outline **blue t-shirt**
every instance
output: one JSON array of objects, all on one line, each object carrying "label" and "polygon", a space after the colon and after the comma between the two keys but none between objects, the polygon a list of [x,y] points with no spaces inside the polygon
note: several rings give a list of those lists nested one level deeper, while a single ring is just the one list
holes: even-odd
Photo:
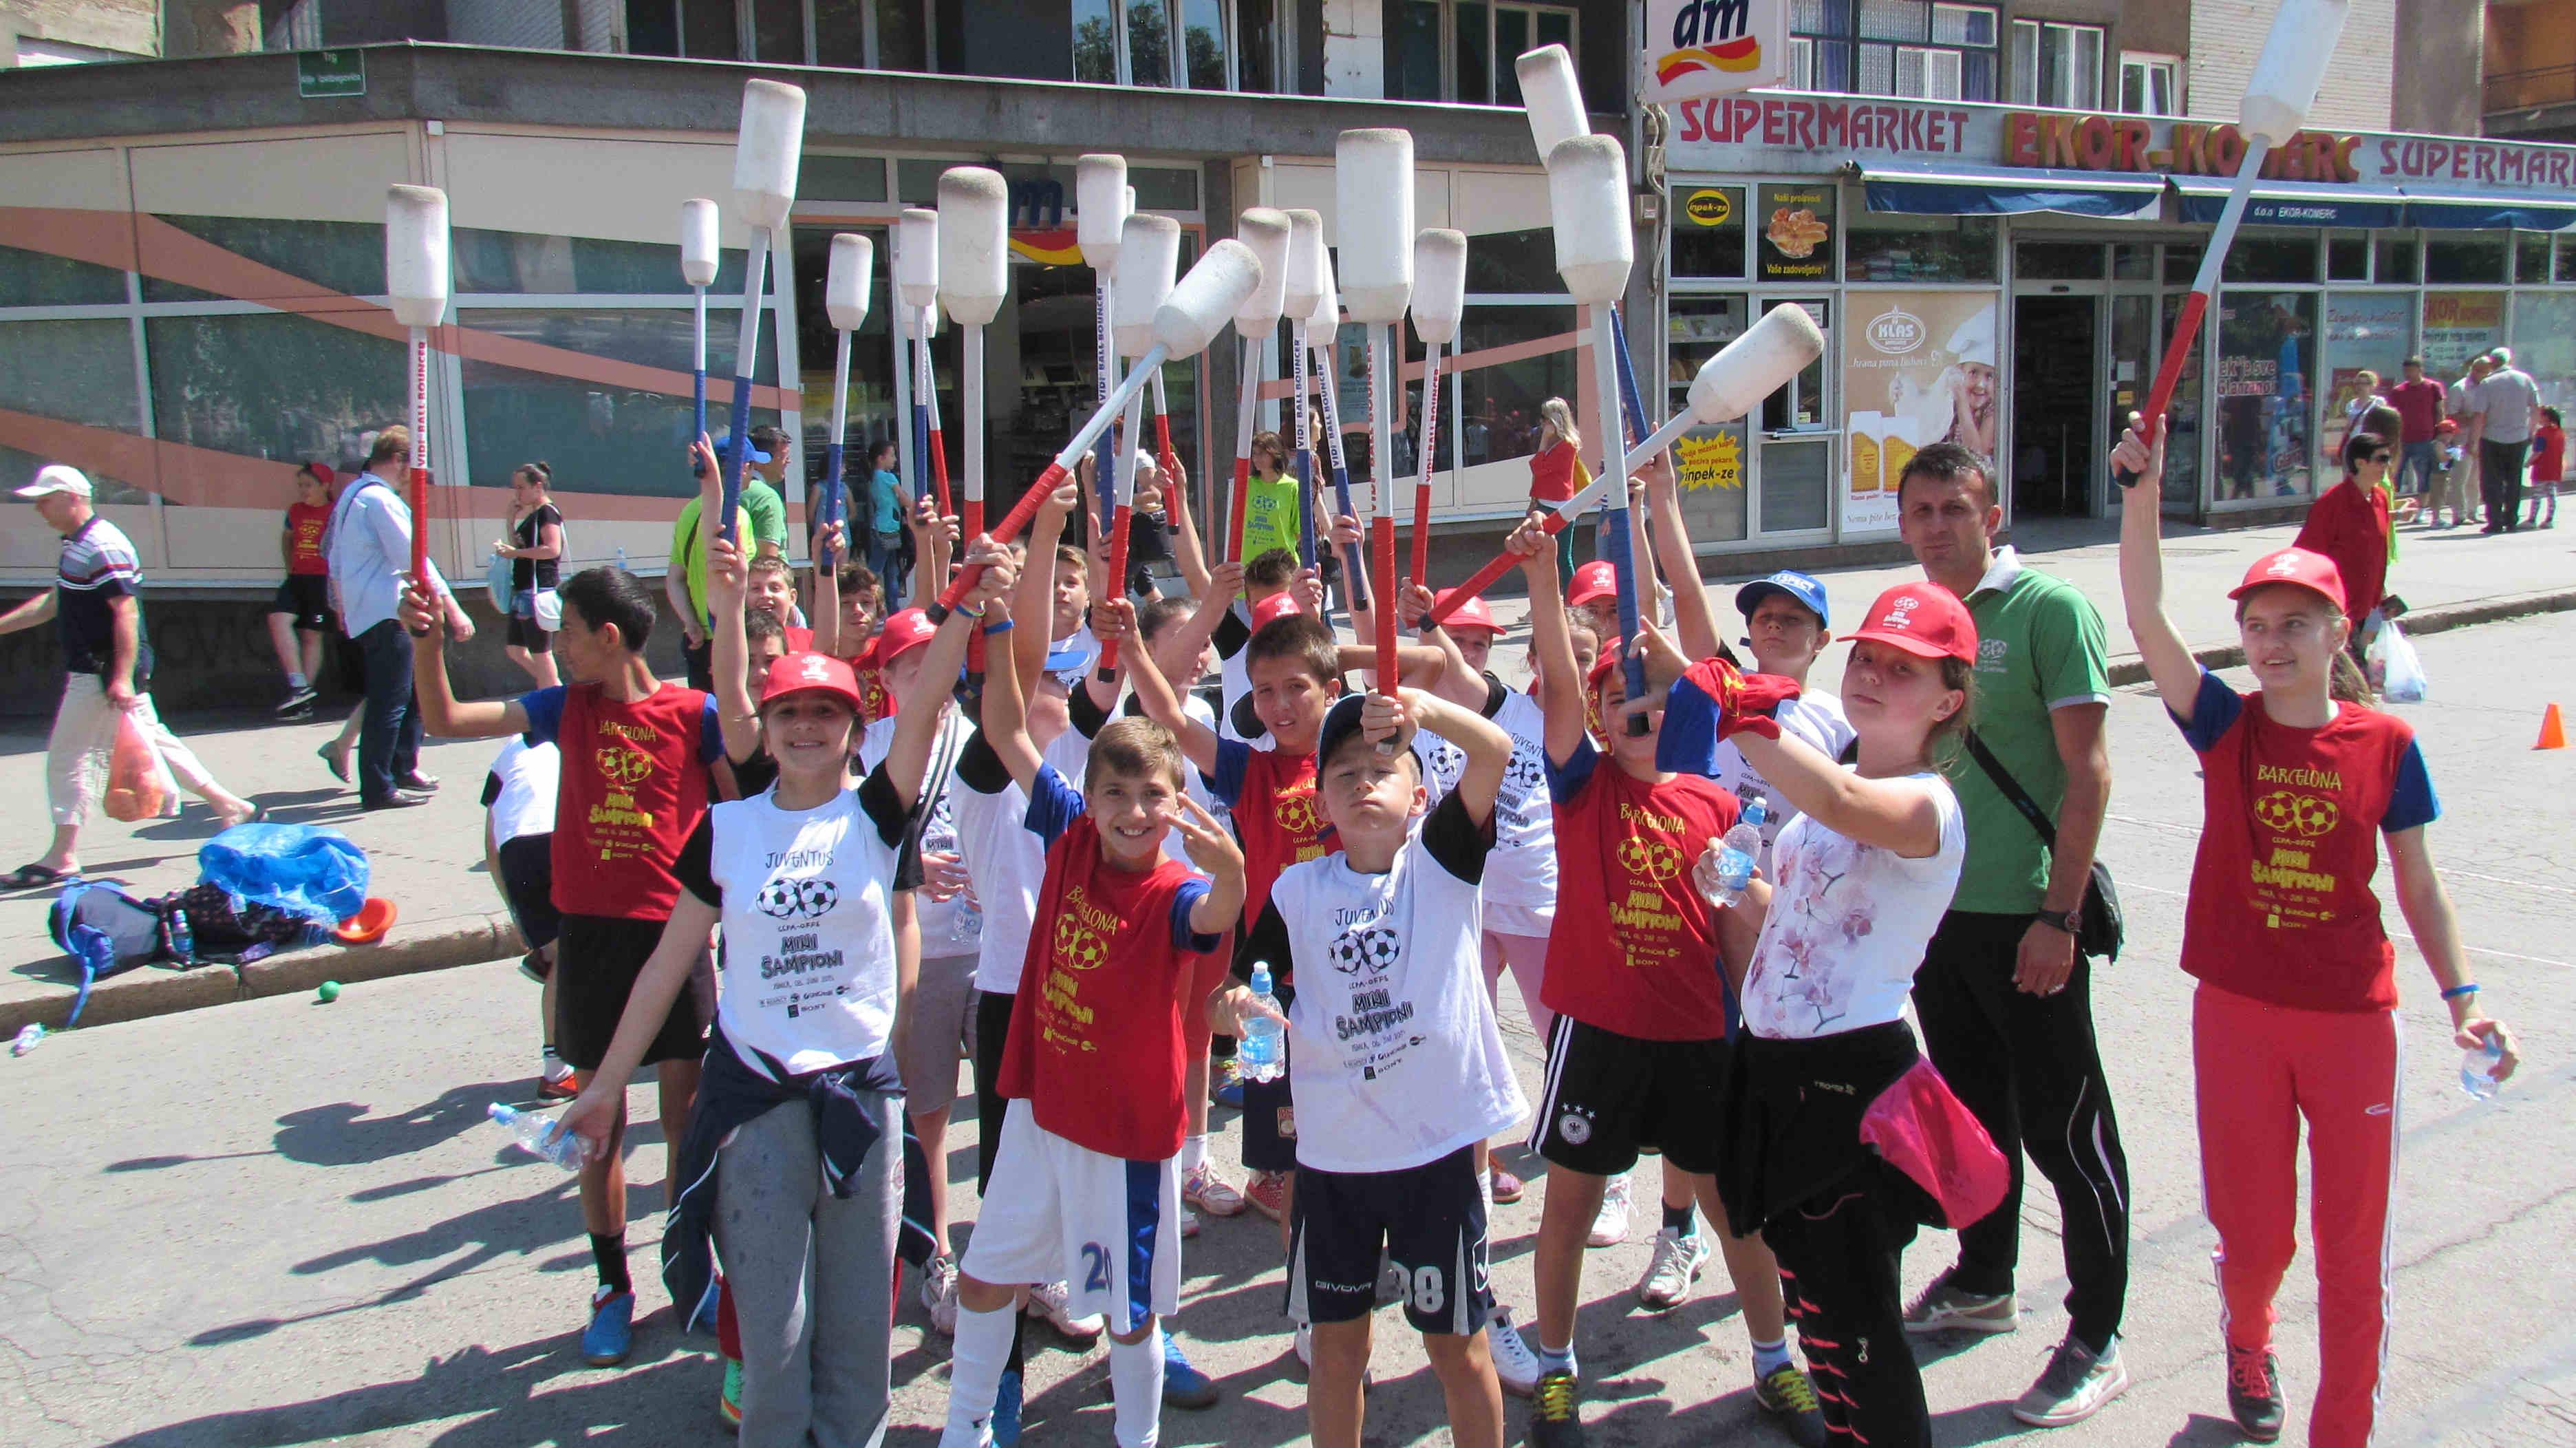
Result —
[{"label": "blue t-shirt", "polygon": [[897,533],[903,528],[903,490],[900,480],[892,471],[876,470],[871,481],[871,508],[870,527],[876,533]]}]

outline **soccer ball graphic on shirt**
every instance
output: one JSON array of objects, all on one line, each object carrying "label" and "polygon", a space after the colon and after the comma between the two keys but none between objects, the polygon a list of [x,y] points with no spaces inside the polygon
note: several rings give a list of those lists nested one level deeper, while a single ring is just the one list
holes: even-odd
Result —
[{"label": "soccer ball graphic on shirt", "polygon": [[801,915],[810,919],[828,914],[837,906],[839,892],[836,882],[824,879],[804,879],[773,878],[764,882],[755,895],[755,905],[762,913],[774,918],[785,919]]},{"label": "soccer ball graphic on shirt", "polygon": [[1675,878],[1681,870],[1680,852],[1670,844],[1640,836],[1632,836],[1620,840],[1614,853],[1618,864],[1632,876],[1658,883]]},{"label": "soccer ball graphic on shirt", "polygon": [[1311,787],[1278,795],[1274,818],[1283,831],[1301,838],[1310,837],[1320,832],[1322,823],[1314,793]]},{"label": "soccer ball graphic on shirt", "polygon": [[1086,971],[1098,968],[1106,959],[1107,943],[1100,934],[1070,915],[1058,919],[1054,936],[1054,953],[1057,960],[1074,969]]},{"label": "soccer ball graphic on shirt", "polygon": [[654,772],[654,763],[650,756],[641,751],[621,743],[600,747],[595,752],[595,761],[602,775],[614,785],[631,790]]},{"label": "soccer ball graphic on shirt", "polygon": [[2311,838],[2320,837],[2332,831],[2339,820],[2339,809],[2331,800],[2302,794],[2292,790],[2279,790],[2262,796],[2253,803],[2253,814],[2262,825],[2276,833],[2292,833]]},{"label": "soccer ball graphic on shirt", "polygon": [[1364,969],[1381,972],[1391,967],[1402,956],[1401,934],[1390,926],[1373,925],[1338,937],[1329,946],[1329,954],[1336,969],[1346,974],[1355,974]]}]

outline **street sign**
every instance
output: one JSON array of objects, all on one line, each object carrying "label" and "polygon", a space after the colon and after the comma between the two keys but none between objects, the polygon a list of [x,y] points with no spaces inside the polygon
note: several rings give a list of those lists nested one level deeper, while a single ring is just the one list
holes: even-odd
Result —
[{"label": "street sign", "polygon": [[301,99],[361,97],[366,91],[363,52],[355,49],[300,51],[297,57],[298,92]]}]

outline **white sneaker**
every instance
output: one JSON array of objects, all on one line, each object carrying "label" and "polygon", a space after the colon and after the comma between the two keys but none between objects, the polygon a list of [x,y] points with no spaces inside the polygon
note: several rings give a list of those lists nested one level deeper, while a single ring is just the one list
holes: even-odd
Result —
[{"label": "white sneaker", "polygon": [[1180,1211],[1179,1220],[1180,1235],[1184,1240],[1195,1238],[1201,1230],[1201,1221],[1197,1212],[1185,1205]]},{"label": "white sneaker", "polygon": [[1627,1239],[1630,1228],[1630,1174],[1622,1173],[1608,1179],[1601,1204],[1587,1236],[1590,1247],[1605,1247],[1615,1245]]},{"label": "white sneaker", "polygon": [[1541,1368],[1538,1356],[1512,1322],[1509,1309],[1498,1307],[1487,1325],[1489,1348],[1503,1390],[1510,1395],[1526,1398],[1534,1395]]},{"label": "white sneaker", "polygon": [[1304,1323],[1297,1323],[1293,1335],[1293,1345],[1294,1351],[1301,1365],[1311,1371],[1312,1355],[1311,1327]]},{"label": "white sneaker", "polygon": [[958,1269],[953,1258],[943,1254],[932,1257],[922,1268],[920,1299],[929,1316],[932,1328],[941,1335],[953,1336],[958,1312],[957,1289]]},{"label": "white sneaker", "polygon": [[1042,1318],[1062,1336],[1078,1343],[1088,1344],[1100,1337],[1105,1328],[1105,1319],[1102,1315],[1074,1316],[1069,1305],[1069,1290],[1066,1283],[1060,1281],[1030,1287],[1025,1311],[1027,1316]]},{"label": "white sneaker", "polygon": [[1658,1229],[1649,1264],[1637,1290],[1642,1304],[1651,1311],[1667,1311],[1686,1301],[1711,1256],[1704,1237],[1696,1233],[1686,1237],[1670,1226]]}]

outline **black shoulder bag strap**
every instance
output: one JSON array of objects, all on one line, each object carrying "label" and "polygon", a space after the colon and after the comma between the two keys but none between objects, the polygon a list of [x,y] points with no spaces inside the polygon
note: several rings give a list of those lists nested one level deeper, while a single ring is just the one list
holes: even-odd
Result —
[{"label": "black shoulder bag strap", "polygon": [[[2076,945],[2084,955],[2115,962],[2124,940],[2124,923],[2114,883],[2107,865],[2097,857],[2090,865]],[[2018,809],[2053,856],[2057,835],[2052,821],[1984,743],[1973,727],[1963,734],[1964,747],[2005,798]]]}]

